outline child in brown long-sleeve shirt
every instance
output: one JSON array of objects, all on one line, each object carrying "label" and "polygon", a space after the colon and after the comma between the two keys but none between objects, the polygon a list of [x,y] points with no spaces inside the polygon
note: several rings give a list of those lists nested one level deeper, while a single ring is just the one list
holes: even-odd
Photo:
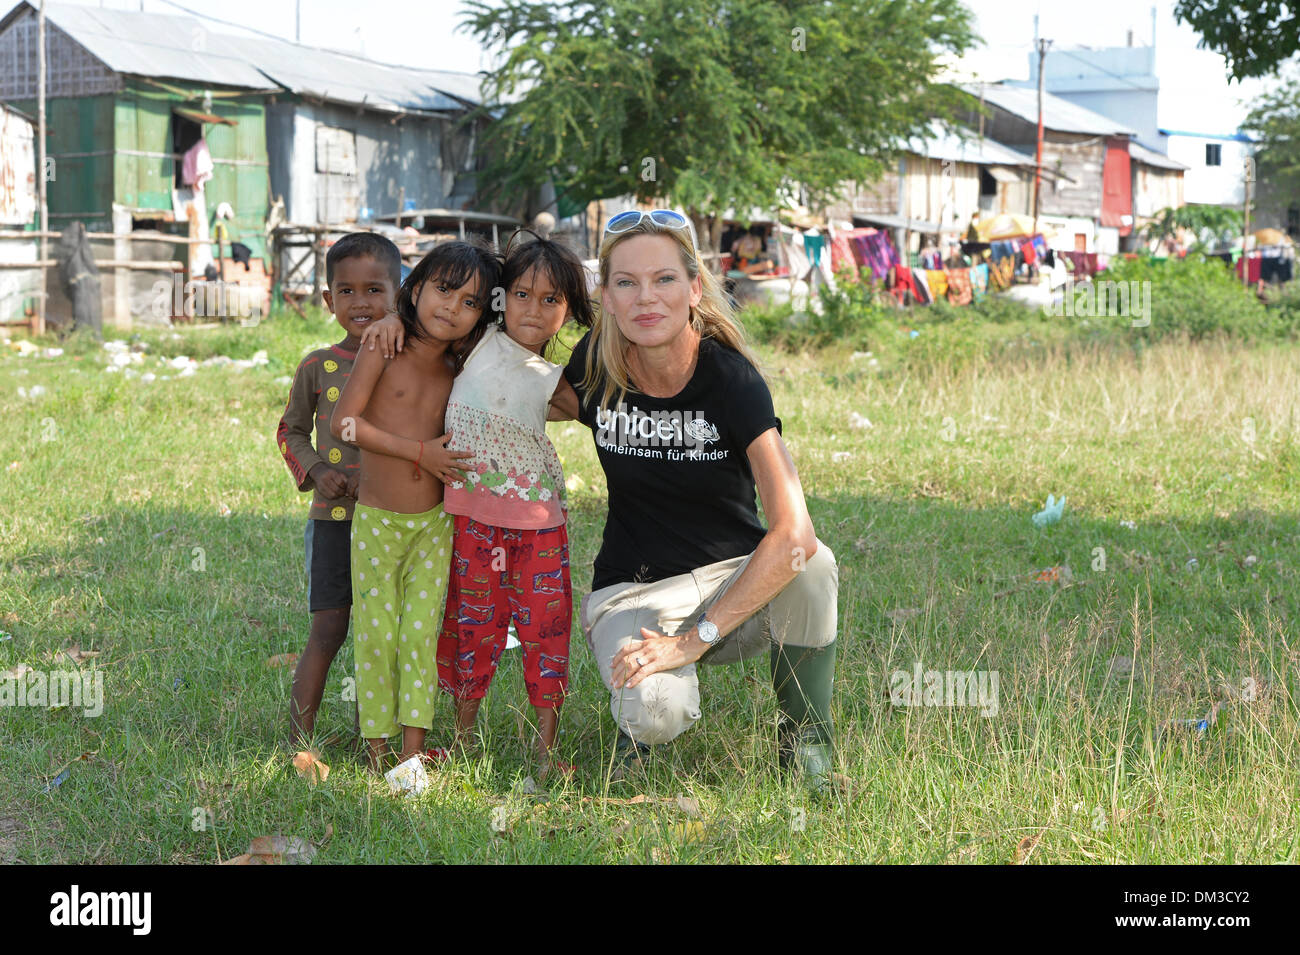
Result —
[{"label": "child in brown long-sleeve shirt", "polygon": [[[393,310],[400,279],[401,257],[393,242],[375,233],[352,233],[337,241],[327,253],[325,302],[347,334],[341,343],[309,353],[299,365],[277,433],[278,446],[301,491],[314,490],[305,536],[308,602],[312,620],[308,642],[295,671],[291,693],[290,722],[291,744],[296,747],[309,745],[330,665],[347,637],[351,607],[350,532],[360,473],[360,451],[353,445],[331,435],[330,418],[351,372],[363,330]],[[317,441],[311,442],[314,424]]]}]

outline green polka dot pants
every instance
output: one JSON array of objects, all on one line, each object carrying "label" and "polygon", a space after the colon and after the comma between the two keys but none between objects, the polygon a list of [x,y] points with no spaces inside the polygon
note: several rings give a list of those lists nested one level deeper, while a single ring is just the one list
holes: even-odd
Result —
[{"label": "green polka dot pants", "polygon": [[431,729],[434,695],[437,679],[435,658],[439,628],[443,615],[452,546],[453,522],[440,505],[422,514],[403,514],[356,504],[351,529],[352,627],[361,735],[369,739],[397,737],[400,725]]}]

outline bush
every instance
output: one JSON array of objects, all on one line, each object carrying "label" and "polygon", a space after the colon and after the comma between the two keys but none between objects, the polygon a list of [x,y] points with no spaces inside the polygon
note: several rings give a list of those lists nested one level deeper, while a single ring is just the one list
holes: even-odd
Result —
[{"label": "bush", "polygon": [[886,334],[891,334],[902,314],[888,303],[889,296],[879,286],[864,282],[839,281],[835,290],[825,286],[819,287],[820,311],[797,312],[791,304],[772,305],[754,304],[745,308],[739,316],[750,335],[759,341],[793,350],[824,347],[834,344],[849,345],[856,349],[869,349],[878,346]]},{"label": "bush", "polygon": [[1292,281],[1279,287],[1267,289],[1265,293],[1265,305],[1273,321],[1278,335],[1293,340],[1300,336],[1300,282]]},{"label": "bush", "polygon": [[[1132,260],[1117,257],[1097,281],[1132,282],[1149,282],[1149,325],[1132,329],[1145,338],[1155,339],[1184,332],[1195,340],[1222,333],[1249,340],[1276,336],[1278,324],[1251,290],[1245,288],[1223,261],[1190,253],[1185,259],[1154,260],[1144,255]],[[1109,314],[1092,317],[1115,328],[1131,327],[1132,315]]]}]

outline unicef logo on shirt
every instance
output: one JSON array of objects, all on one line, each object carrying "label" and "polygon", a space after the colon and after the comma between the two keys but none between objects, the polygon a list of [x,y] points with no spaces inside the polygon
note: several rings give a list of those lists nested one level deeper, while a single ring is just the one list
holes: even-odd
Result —
[{"label": "unicef logo on shirt", "polygon": [[697,418],[686,423],[684,429],[687,435],[699,442],[706,444],[718,441],[720,436],[717,428],[702,418]]},{"label": "unicef logo on shirt", "polygon": [[[720,440],[719,429],[696,411],[644,411],[633,405],[630,410],[623,402],[615,410],[597,408],[595,418],[595,436],[598,447],[608,452],[674,460],[717,460],[728,456],[729,451],[722,449],[706,453],[703,449]],[[660,449],[687,449],[665,451]]]}]

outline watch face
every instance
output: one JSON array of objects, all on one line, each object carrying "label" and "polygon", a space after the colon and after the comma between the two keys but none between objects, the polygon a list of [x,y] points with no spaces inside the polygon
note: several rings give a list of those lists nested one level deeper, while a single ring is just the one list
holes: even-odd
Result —
[{"label": "watch face", "polygon": [[702,641],[711,644],[717,640],[719,632],[715,624],[708,621],[701,620],[697,626],[698,632]]}]

